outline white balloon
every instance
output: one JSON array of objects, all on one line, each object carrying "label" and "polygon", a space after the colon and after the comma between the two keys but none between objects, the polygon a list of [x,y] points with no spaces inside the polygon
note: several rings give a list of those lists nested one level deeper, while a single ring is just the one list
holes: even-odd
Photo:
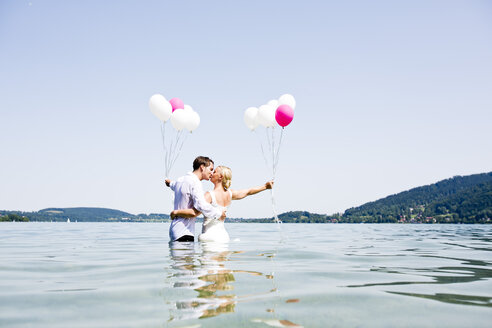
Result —
[{"label": "white balloon", "polygon": [[181,131],[185,126],[187,119],[188,116],[186,111],[182,109],[177,109],[172,113],[171,118],[171,122],[173,126],[177,131]]},{"label": "white balloon", "polygon": [[187,116],[185,126],[186,129],[190,132],[194,131],[199,125],[200,123],[200,117],[197,112],[193,111],[187,111]]},{"label": "white balloon", "polygon": [[276,110],[277,109],[279,105],[279,101],[277,100],[272,100],[268,101],[267,105],[271,106],[272,107]]},{"label": "white balloon", "polygon": [[184,106],[184,110],[186,111],[190,111],[193,112],[194,111],[192,107],[189,105],[185,104]]},{"label": "white balloon", "polygon": [[149,106],[151,110],[152,113],[162,121],[165,122],[171,117],[172,111],[172,105],[167,101],[165,97],[159,94],[155,94],[150,98],[149,102]]},{"label": "white balloon", "polygon": [[275,116],[275,109],[272,107],[268,105],[263,105],[259,107],[258,112],[258,119],[259,123],[265,127],[274,127],[276,123]]},{"label": "white balloon", "polygon": [[288,105],[293,109],[295,109],[296,105],[296,103],[295,98],[291,95],[289,94],[285,94],[279,97],[278,104],[279,106],[284,104]]},{"label": "white balloon", "polygon": [[245,110],[244,117],[244,121],[246,125],[250,130],[254,130],[259,124],[258,117],[258,108],[254,107],[250,107]]}]

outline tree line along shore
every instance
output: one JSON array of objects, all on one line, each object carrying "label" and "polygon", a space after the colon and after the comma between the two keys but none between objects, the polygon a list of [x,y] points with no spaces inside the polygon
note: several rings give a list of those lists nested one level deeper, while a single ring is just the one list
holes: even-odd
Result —
[{"label": "tree line along shore", "polygon": [[[483,224],[492,223],[492,172],[463,176],[457,176],[428,185],[415,188],[349,209],[342,213],[330,214],[318,214],[305,211],[292,211],[280,214],[279,219],[285,223],[411,223],[440,224],[444,223]],[[117,210],[102,208],[79,207],[75,208],[49,208],[34,212],[8,211],[0,210],[0,222],[67,222],[168,222],[170,219],[168,214],[140,214],[136,215]],[[227,218],[227,222],[266,223],[274,223],[273,217],[259,219],[239,218]]]}]

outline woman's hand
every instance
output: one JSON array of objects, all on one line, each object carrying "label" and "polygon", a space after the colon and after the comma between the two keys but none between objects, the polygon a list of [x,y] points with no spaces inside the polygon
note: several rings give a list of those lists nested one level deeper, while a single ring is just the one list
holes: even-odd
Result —
[{"label": "woman's hand", "polygon": [[170,187],[171,180],[169,179],[165,179],[165,183],[167,187]]},{"label": "woman's hand", "polygon": [[174,209],[170,214],[171,220],[175,220],[174,219],[176,216],[176,212]]},{"label": "woman's hand", "polygon": [[272,189],[274,184],[274,181],[273,180],[268,182],[265,184],[266,189]]}]

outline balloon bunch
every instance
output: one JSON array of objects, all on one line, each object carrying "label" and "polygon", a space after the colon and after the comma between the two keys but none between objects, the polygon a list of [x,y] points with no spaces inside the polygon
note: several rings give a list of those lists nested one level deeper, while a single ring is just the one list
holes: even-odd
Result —
[{"label": "balloon bunch", "polygon": [[[266,128],[266,133],[267,149],[269,152],[268,157],[265,153],[262,140],[260,137],[260,143],[262,154],[268,167],[272,168],[273,179],[275,179],[276,171],[278,163],[280,146],[281,146],[284,129],[287,126],[292,122],[294,115],[294,111],[296,104],[295,98],[289,94],[284,94],[277,100],[271,100],[266,104],[262,105],[258,108],[254,107],[250,107],[245,110],[244,117],[244,121],[246,125],[251,131],[256,132],[256,128],[261,125]],[[272,206],[276,222],[281,222],[278,218],[275,208],[275,202],[273,189],[271,189],[272,201]],[[278,144],[275,141],[275,128],[278,126],[282,127]]]},{"label": "balloon bunch", "polygon": [[[200,125],[200,116],[193,110],[191,106],[184,104],[182,100],[178,98],[172,98],[171,100],[167,101],[165,97],[159,94],[154,94],[149,101],[149,106],[152,112],[161,122],[161,132],[165,157],[165,173],[166,177],[169,177],[169,173],[178,157],[188,134],[183,137],[185,129],[191,133]],[[165,131],[166,123],[170,120],[175,132],[168,138],[169,143],[166,143],[166,135]]]},{"label": "balloon bunch", "polygon": [[293,96],[289,94],[284,94],[277,100],[271,100],[266,104],[263,105],[258,108],[252,107],[247,108],[244,115],[244,120],[246,125],[250,130],[254,131],[259,124],[267,128],[270,127],[274,128],[277,124],[283,128],[290,124],[293,119],[296,102]]}]

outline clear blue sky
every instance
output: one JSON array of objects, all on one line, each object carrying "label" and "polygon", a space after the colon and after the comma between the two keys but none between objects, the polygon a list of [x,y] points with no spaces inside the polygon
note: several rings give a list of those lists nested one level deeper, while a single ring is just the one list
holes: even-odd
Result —
[{"label": "clear blue sky", "polygon": [[[175,178],[187,172],[195,155],[204,154],[233,169],[233,188],[242,188],[263,183],[271,176],[263,161],[258,141],[243,124],[243,111],[250,106],[258,106],[287,92],[296,96],[297,104],[294,121],[285,131],[276,180],[277,211],[302,210],[330,214],[395,193],[457,175],[492,171],[492,1],[287,1],[177,1],[16,1],[0,1],[0,209],[32,211],[48,207],[101,206],[139,213],[171,211],[171,193],[163,187],[164,166],[159,124],[148,108],[148,98],[158,92],[169,98],[180,97],[201,115],[201,126],[189,137],[171,174]],[[230,217],[266,217],[272,215],[268,193],[234,203],[228,212]]]}]

